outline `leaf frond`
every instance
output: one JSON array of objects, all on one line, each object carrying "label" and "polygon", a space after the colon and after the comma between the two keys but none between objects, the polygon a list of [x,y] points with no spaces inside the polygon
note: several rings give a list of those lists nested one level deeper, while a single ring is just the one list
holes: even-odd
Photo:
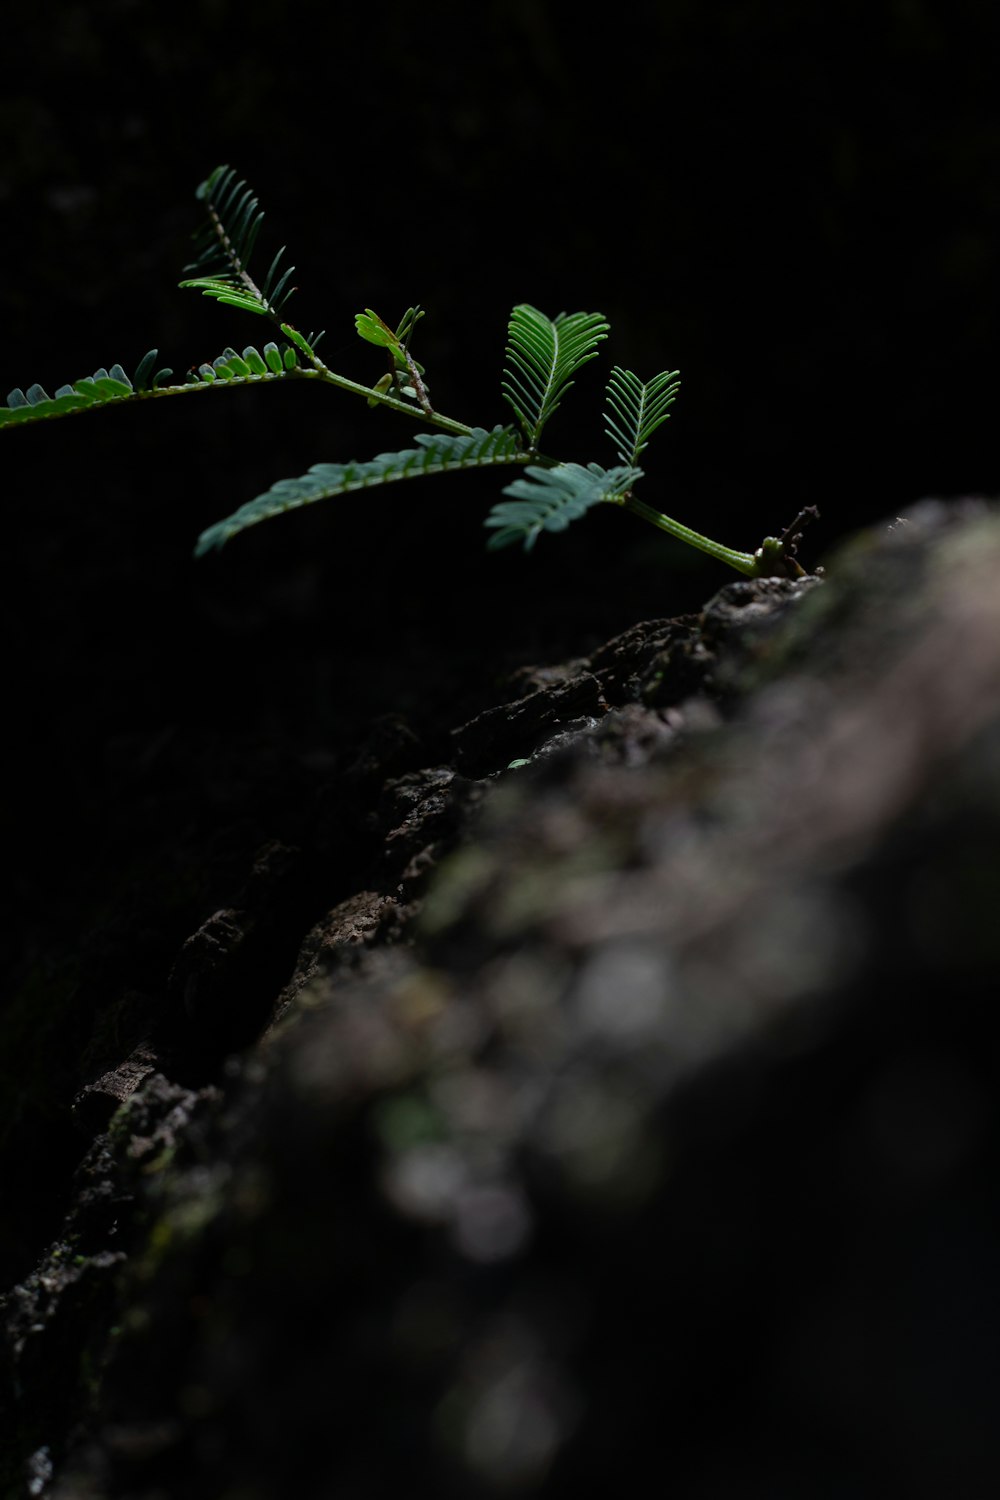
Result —
[{"label": "leaf frond", "polygon": [[188,372],[188,384],[228,382],[250,382],[284,377],[292,370],[300,370],[296,353],[290,346],[279,347],[270,341],[261,352],[251,345],[246,346],[241,353],[228,346],[219,357]]},{"label": "leaf frond", "polygon": [[645,384],[631,371],[614,366],[606,391],[608,406],[604,413],[607,434],[616,445],[619,458],[624,465],[634,465],[654,432],[670,415],[669,408],[675,400],[680,384],[678,371],[663,371]]},{"label": "leaf frond", "polygon": [[498,426],[489,431],[476,427],[469,435],[417,434],[417,447],[379,455],[365,462],[315,465],[302,477],[280,481],[262,494],[240,507],[233,515],[203,531],[196,548],[196,557],[221,547],[242,530],[277,515],[331,497],[400,480],[458,469],[518,463],[526,460],[517,434],[512,426]]},{"label": "leaf frond", "polygon": [[426,314],[419,306],[407,308],[395,332],[373,309],[368,308],[355,316],[356,329],[360,337],[371,344],[388,349],[392,355],[396,368],[403,372],[415,370],[420,374],[424,374],[424,367],[411,358],[409,351],[409,345],[415,325]]},{"label": "leaf frond", "polygon": [[196,196],[207,206],[207,221],[195,235],[196,255],[184,269],[192,274],[180,282],[180,286],[194,288],[224,304],[275,318],[294,290],[288,284],[295,267],[282,267],[283,247],[274,258],[261,286],[250,276],[250,262],[264,216],[252,191],[230,166],[224,165],[216,168],[197,190]]},{"label": "leaf frond", "polygon": [[496,532],[487,545],[491,551],[522,541],[526,550],[530,550],[543,530],[554,532],[562,531],[597,503],[621,501],[644,471],[627,465],[607,470],[594,463],[584,466],[564,462],[549,468],[533,465],[526,468],[525,475],[505,487],[503,493],[514,498],[494,505],[484,524]]},{"label": "leaf frond", "polygon": [[[397,398],[413,402],[429,416],[433,410],[426,385],[423,380],[426,368],[410,355],[409,346],[413,331],[424,312],[418,305],[407,309],[395,331],[370,307],[354,317],[358,335],[367,342],[387,350],[391,360],[390,371],[375,382],[373,389],[387,395],[391,390]],[[376,398],[369,398],[369,406],[378,405]]]},{"label": "leaf frond", "polygon": [[555,412],[579,369],[596,356],[598,343],[607,336],[609,325],[600,313],[561,313],[553,320],[529,304],[520,304],[512,310],[508,328],[508,363],[505,367],[502,390],[524,432],[529,448],[536,451],[542,429]]},{"label": "leaf frond", "polygon": [[229,346],[213,360],[191,369],[182,383],[170,383],[174,372],[169,368],[156,369],[158,350],[150,350],[140,362],[131,381],[120,365],[99,369],[94,374],[58,388],[52,397],[38,384],[9,392],[5,405],[0,405],[0,427],[120,404],[125,401],[178,394],[205,386],[270,382],[290,375],[313,374],[301,365],[298,352],[293,346],[268,342],[261,351],[249,344],[241,353]]},{"label": "leaf frond", "polygon": [[0,426],[66,415],[72,412],[100,407],[159,390],[172,374],[171,369],[161,369],[154,374],[158,352],[153,348],[142,358],[132,381],[119,363],[113,364],[109,370],[102,367],[91,375],[59,387],[52,396],[39,384],[33,384],[25,391],[17,387],[7,395],[5,406],[0,406]]}]

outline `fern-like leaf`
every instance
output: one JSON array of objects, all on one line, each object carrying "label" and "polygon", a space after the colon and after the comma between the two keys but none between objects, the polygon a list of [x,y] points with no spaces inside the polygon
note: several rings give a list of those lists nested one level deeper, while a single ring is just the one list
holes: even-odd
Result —
[{"label": "fern-like leaf", "polygon": [[281,346],[269,341],[261,351],[249,344],[241,353],[229,347],[213,360],[190,370],[182,383],[170,383],[173,371],[167,367],[154,372],[158,351],[154,348],[143,357],[131,382],[120,365],[99,369],[94,375],[60,387],[52,398],[38,383],[25,390],[15,389],[8,394],[6,406],[0,406],[0,426],[66,415],[73,412],[101,408],[126,401],[174,395],[208,387],[273,381],[290,375],[314,376],[314,372],[303,368],[296,348],[290,344]]},{"label": "fern-like leaf", "polygon": [[290,345],[279,346],[269,341],[261,352],[251,345],[246,346],[241,353],[228,346],[220,356],[189,371],[187,378],[187,385],[243,382],[268,381],[285,376],[293,371],[300,374],[311,373],[302,369],[296,350]]},{"label": "fern-like leaf", "polygon": [[278,251],[260,287],[250,275],[249,265],[264,216],[252,191],[230,166],[223,165],[216,168],[197,190],[197,197],[207,205],[208,221],[196,235],[197,255],[184,269],[195,274],[179,283],[181,287],[194,288],[226,305],[276,319],[281,308],[295,288],[287,286],[295,267],[281,268],[285,247]]},{"label": "fern-like leaf", "polygon": [[634,465],[647,445],[651,435],[670,415],[669,408],[675,400],[680,384],[678,371],[664,371],[645,384],[632,372],[616,366],[612,371],[607,388],[608,409],[604,412],[607,434],[617,446],[618,456],[624,465]]},{"label": "fern-like leaf", "polygon": [[526,459],[513,426],[498,426],[490,431],[476,427],[468,435],[418,434],[415,441],[421,446],[379,455],[370,461],[315,465],[302,477],[280,481],[267,491],[241,507],[232,516],[208,528],[199,538],[195,555],[200,556],[223,545],[242,530],[277,515],[331,497],[400,480],[457,469],[521,463]]},{"label": "fern-like leaf", "polygon": [[390,350],[397,365],[403,369],[407,368],[409,342],[415,325],[424,315],[424,311],[418,306],[407,309],[397,329],[393,331],[373,309],[367,308],[355,317],[357,332],[365,341]]},{"label": "fern-like leaf", "polygon": [[[387,393],[391,390],[399,397],[416,401],[428,416],[432,413],[428,390],[422,378],[425,373],[424,366],[416,361],[409,352],[410,339],[417,322],[425,315],[419,305],[408,308],[395,332],[373,309],[367,308],[355,318],[357,333],[365,341],[387,350],[393,363],[390,372],[375,383],[374,389]],[[368,406],[378,405],[377,401],[369,398]]]},{"label": "fern-like leaf", "polygon": [[600,313],[561,313],[553,320],[526,303],[513,308],[508,328],[509,343],[506,350],[510,362],[505,366],[502,390],[523,429],[529,449],[536,452],[541,430],[558,407],[578,370],[598,353],[597,344],[607,336],[609,325]]},{"label": "fern-like leaf", "polygon": [[77,411],[96,408],[160,390],[173,372],[169,369],[161,369],[154,376],[158,350],[152,349],[144,356],[137,369],[134,380],[130,380],[120,364],[98,369],[93,375],[59,387],[52,397],[37,383],[24,390],[17,388],[8,393],[5,406],[0,406],[0,426],[60,416]]},{"label": "fern-like leaf", "polygon": [[602,502],[620,502],[644,471],[628,465],[606,470],[594,462],[585,467],[570,462],[548,468],[532,465],[525,470],[525,475],[504,488],[503,493],[516,498],[495,504],[484,524],[496,532],[487,545],[492,551],[522,540],[526,551],[531,549],[542,530],[556,532],[564,530],[593,506]]}]

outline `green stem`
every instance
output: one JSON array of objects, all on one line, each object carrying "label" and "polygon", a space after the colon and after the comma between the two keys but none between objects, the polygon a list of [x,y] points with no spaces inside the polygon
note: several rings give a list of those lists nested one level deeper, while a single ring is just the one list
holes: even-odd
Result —
[{"label": "green stem", "polygon": [[279,328],[298,348],[305,356],[323,381],[381,404],[418,420],[424,421],[455,435],[469,435],[473,429],[467,425],[421,406],[415,406],[388,395],[373,387],[366,386],[335,373],[327,367],[303,335],[291,325],[278,321]]},{"label": "green stem", "polygon": [[[328,369],[313,355],[313,368],[306,368],[300,365],[286,371],[243,377],[233,377],[215,382],[209,380],[166,385],[134,392],[120,398],[109,398],[98,404],[112,406],[119,400],[145,400],[219,388],[232,388],[291,379],[315,380],[330,383],[373,400],[378,399],[381,403],[417,420],[432,424],[454,435],[469,435],[473,429],[458,421],[434,412],[426,412],[418,407],[384,395],[378,391],[338,375]],[[81,406],[63,415],[71,415],[91,408]]]},{"label": "green stem", "polygon": [[623,499],[623,507],[679,540],[704,552],[744,574],[750,576],[758,576],[760,563],[754,554],[737,551],[724,546],[698,533],[647,505],[630,494]]},{"label": "green stem", "polygon": [[341,376],[331,370],[313,353],[312,362],[317,374],[326,382],[348,391],[361,395],[417,420],[428,423],[455,435],[468,435],[474,430],[467,425],[432,410],[427,410]]}]

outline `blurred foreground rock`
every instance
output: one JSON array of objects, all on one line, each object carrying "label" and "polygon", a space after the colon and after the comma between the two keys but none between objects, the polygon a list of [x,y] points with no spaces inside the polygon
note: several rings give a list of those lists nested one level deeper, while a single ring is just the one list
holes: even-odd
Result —
[{"label": "blurred foreground rock", "polygon": [[356,773],[384,851],[355,893],[303,936],[299,962],[254,1041],[206,1078],[191,1043],[211,1005],[229,956],[259,928],[288,862],[270,853],[253,873],[253,899],[215,916],[185,946],[158,1030],[82,1092],[77,1109],[92,1132],[59,1240],[7,1299],[6,1496],[140,1500],[360,1499],[411,1489],[441,1497],[627,1493],[649,1477],[678,1500],[986,1496],[1000,1487],[1000,1215],[998,1114],[1000,942],[1000,515],[972,501],[916,506],[906,519],[856,537],[818,579],[730,583],[698,615],[640,625],[584,660],[522,673],[505,701],[454,731],[450,763],[379,776],[379,759]]}]

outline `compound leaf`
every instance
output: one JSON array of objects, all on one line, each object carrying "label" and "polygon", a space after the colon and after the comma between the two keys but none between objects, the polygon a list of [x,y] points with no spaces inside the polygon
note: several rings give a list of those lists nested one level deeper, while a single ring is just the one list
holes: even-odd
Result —
[{"label": "compound leaf", "polygon": [[505,367],[501,390],[521,423],[530,451],[536,451],[542,429],[558,407],[578,370],[598,353],[597,344],[608,335],[609,324],[600,313],[561,313],[553,320],[528,304],[520,304],[512,310],[508,331],[509,342],[506,351],[510,361]]},{"label": "compound leaf", "polygon": [[210,385],[265,382],[286,378],[292,372],[299,376],[312,374],[300,366],[296,349],[290,345],[281,349],[269,342],[262,353],[253,346],[247,346],[240,355],[234,348],[227,348],[214,360],[189,371],[184,382],[169,384],[174,371],[169,368],[155,370],[158,350],[150,350],[139,363],[131,381],[120,364],[113,364],[110,371],[102,367],[93,374],[59,387],[51,397],[40,384],[32,384],[27,390],[15,389],[8,394],[5,405],[0,405],[0,426],[54,417],[132,400],[178,394]]},{"label": "compound leaf", "polygon": [[169,378],[172,373],[169,369],[161,370],[150,379],[159,352],[153,348],[144,356],[137,369],[134,380],[130,380],[120,364],[112,364],[110,371],[102,366],[92,375],[61,386],[50,396],[40,384],[35,383],[24,390],[14,389],[7,396],[5,405],[0,405],[0,426],[60,416],[76,411],[103,406],[147,393],[160,381]]},{"label": "compound leaf", "polygon": [[593,506],[602,502],[620,502],[644,471],[629,465],[606,470],[593,462],[585,467],[570,462],[546,468],[535,464],[526,468],[525,475],[505,487],[503,493],[516,498],[494,505],[484,524],[496,532],[487,545],[492,551],[522,540],[526,551],[530,551],[542,530],[556,532],[564,530]]},{"label": "compound leaf", "polygon": [[514,427],[497,426],[490,431],[477,427],[467,435],[417,434],[417,447],[381,454],[370,461],[315,465],[302,477],[279,481],[267,491],[239,508],[233,515],[203,531],[196,548],[197,557],[220,547],[242,530],[277,515],[331,497],[400,480],[457,469],[525,462]]},{"label": "compound leaf", "polygon": [[612,371],[607,388],[608,409],[604,412],[607,434],[617,446],[618,455],[624,465],[634,465],[652,434],[670,415],[669,408],[674,402],[680,383],[678,371],[663,371],[645,384],[632,372],[616,366]]},{"label": "compound leaf", "polygon": [[249,265],[264,216],[252,191],[230,166],[221,165],[198,187],[196,195],[207,207],[207,221],[195,235],[197,254],[184,270],[193,274],[179,284],[246,311],[275,318],[294,289],[287,285],[295,267],[280,268],[284,247],[275,255],[261,288],[251,277]]}]

